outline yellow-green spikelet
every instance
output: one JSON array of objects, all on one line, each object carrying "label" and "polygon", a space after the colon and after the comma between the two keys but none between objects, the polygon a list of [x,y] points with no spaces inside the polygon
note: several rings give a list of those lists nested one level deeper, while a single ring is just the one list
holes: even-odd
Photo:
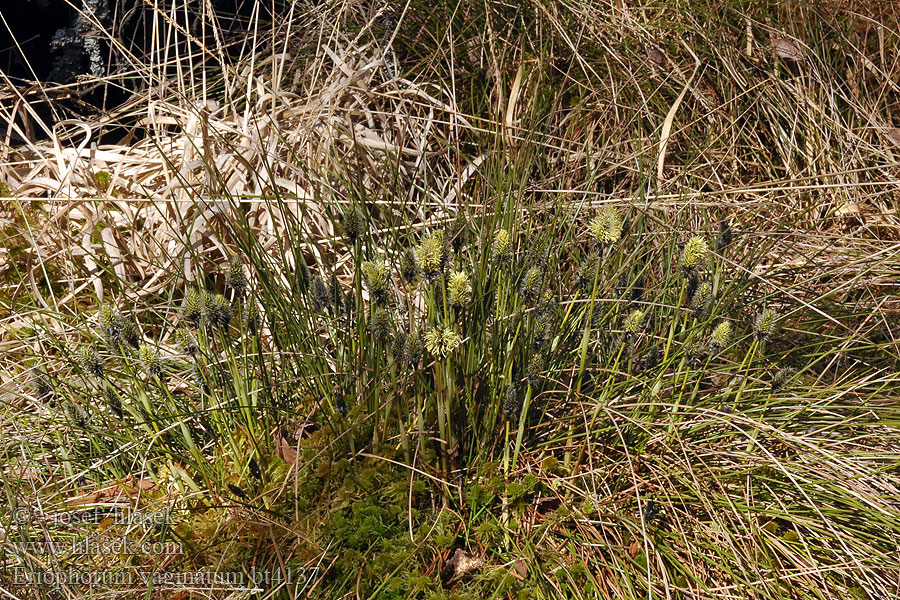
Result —
[{"label": "yellow-green spikelet", "polygon": [[594,239],[599,243],[605,245],[613,244],[620,239],[623,229],[623,223],[621,217],[616,209],[611,206],[606,206],[601,209],[589,223],[589,229]]},{"label": "yellow-green spikelet", "polygon": [[705,259],[708,253],[708,245],[705,239],[700,236],[693,236],[687,242],[683,250],[681,263],[683,268],[687,270],[691,270],[697,268]]}]

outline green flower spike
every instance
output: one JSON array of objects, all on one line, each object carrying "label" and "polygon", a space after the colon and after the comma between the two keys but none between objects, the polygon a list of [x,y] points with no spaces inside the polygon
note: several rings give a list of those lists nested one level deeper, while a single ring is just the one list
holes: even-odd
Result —
[{"label": "green flower spike", "polygon": [[627,334],[634,335],[640,332],[642,328],[644,319],[644,311],[636,309],[629,314],[625,321],[624,328]]},{"label": "green flower spike", "polygon": [[199,327],[202,318],[204,301],[203,294],[193,287],[187,290],[184,301],[183,316],[193,328]]},{"label": "green flower spike", "polygon": [[707,313],[712,302],[712,286],[708,281],[704,281],[699,286],[692,300],[692,307],[694,316],[699,318],[702,315]]},{"label": "green flower spike", "polygon": [[730,322],[726,321],[721,321],[715,328],[712,333],[710,342],[712,350],[719,350],[727,345],[732,335],[732,328]]},{"label": "green flower spike", "polygon": [[689,239],[683,250],[681,263],[683,268],[688,271],[692,270],[701,265],[708,253],[708,245],[704,238],[700,236],[695,236]]},{"label": "green flower spike", "polygon": [[526,302],[530,302],[538,298],[543,280],[543,272],[539,267],[533,266],[527,270],[520,285],[520,291]]},{"label": "green flower spike", "polygon": [[623,229],[623,223],[621,217],[616,209],[611,206],[604,206],[589,223],[589,228],[592,236],[600,245],[609,245],[614,243],[620,239]]},{"label": "green flower spike", "polygon": [[342,223],[345,236],[351,244],[355,242],[363,232],[364,222],[364,218],[359,209],[354,206],[350,206],[343,211],[342,218]]},{"label": "green flower spike", "polygon": [[433,233],[422,241],[416,250],[416,257],[419,268],[428,281],[434,280],[443,270],[446,264],[447,258],[447,251],[443,229]]},{"label": "green flower spike", "polygon": [[757,317],[754,324],[754,334],[757,340],[768,340],[775,330],[777,318],[777,314],[773,309],[765,308]]},{"label": "green flower spike", "polygon": [[392,326],[390,314],[387,309],[378,306],[374,311],[370,320],[369,327],[371,333],[374,339],[381,342],[386,341],[390,336]]},{"label": "green flower spike", "polygon": [[244,269],[243,263],[240,256],[235,254],[230,259],[226,283],[227,287],[233,289],[238,297],[246,290],[248,284],[246,275]]},{"label": "green flower spike", "polygon": [[423,352],[423,341],[421,333],[416,329],[407,336],[404,344],[403,353],[403,358],[407,365],[412,366],[418,365]]},{"label": "green flower spike", "polygon": [[470,302],[472,293],[472,287],[467,274],[463,271],[456,271],[450,274],[448,282],[448,296],[450,304],[455,307],[464,307]]},{"label": "green flower spike", "polygon": [[181,352],[186,355],[192,357],[196,355],[199,351],[199,346],[196,337],[190,332],[184,329],[180,329],[175,331],[175,342]]},{"label": "green flower spike", "polygon": [[505,229],[500,228],[495,234],[492,249],[492,254],[493,260],[497,263],[506,263],[510,261],[512,257],[512,246],[510,233]]},{"label": "green flower spike", "polygon": [[233,317],[233,311],[231,306],[222,294],[206,294],[205,313],[209,323],[216,327],[227,328],[230,324]]},{"label": "green flower spike", "polygon": [[97,377],[103,377],[104,368],[102,359],[96,349],[90,346],[83,346],[79,352],[79,361],[83,369],[87,372]]},{"label": "green flower spike", "polygon": [[405,281],[409,283],[413,282],[419,271],[415,250],[411,248],[406,248],[401,255],[399,269],[401,275]]},{"label": "green flower spike", "polygon": [[373,300],[379,303],[383,302],[386,298],[391,284],[390,272],[383,259],[375,259],[377,260],[363,262],[361,268],[365,281]]},{"label": "green flower spike", "polygon": [[145,345],[140,345],[138,352],[138,357],[146,373],[151,376],[159,377],[162,373],[162,361],[157,351],[149,346]]},{"label": "green flower spike", "polygon": [[458,334],[449,326],[436,326],[425,333],[425,346],[429,353],[438,358],[445,357],[459,346],[460,340]]}]

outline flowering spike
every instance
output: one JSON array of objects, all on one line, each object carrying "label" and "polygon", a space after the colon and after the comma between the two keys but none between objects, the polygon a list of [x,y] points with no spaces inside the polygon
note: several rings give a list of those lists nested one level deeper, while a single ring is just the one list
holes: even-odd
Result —
[{"label": "flowering spike", "polygon": [[512,246],[510,233],[505,229],[501,228],[495,234],[492,247],[492,256],[495,263],[509,263],[512,257]]},{"label": "flowering spike", "polygon": [[451,305],[455,307],[464,307],[470,302],[472,293],[472,287],[467,274],[463,271],[455,271],[450,276],[448,282],[448,297]]},{"label": "flowering spike", "polygon": [[611,206],[606,206],[601,209],[589,223],[589,229],[594,239],[601,245],[609,245],[614,243],[620,239],[623,228],[623,223],[621,217],[616,209]]},{"label": "flowering spike", "polygon": [[732,328],[730,322],[726,321],[721,321],[715,328],[711,336],[710,346],[713,351],[719,350],[726,346],[730,340],[732,333]]},{"label": "flowering spike", "polygon": [[754,334],[757,340],[768,340],[775,330],[777,318],[777,313],[773,310],[769,308],[765,308],[757,317],[754,324]]},{"label": "flowering spike", "polygon": [[625,321],[624,327],[627,334],[633,335],[640,332],[642,328],[644,319],[644,313],[642,310],[636,309],[629,314]]},{"label": "flowering spike", "polygon": [[698,267],[705,259],[708,253],[708,245],[704,238],[700,236],[694,236],[688,240],[683,250],[682,257],[682,266],[686,271],[690,271]]},{"label": "flowering spike", "polygon": [[377,303],[381,303],[386,299],[391,283],[390,272],[383,259],[377,259],[373,261],[366,261],[362,263],[361,268],[367,287],[373,299]]}]

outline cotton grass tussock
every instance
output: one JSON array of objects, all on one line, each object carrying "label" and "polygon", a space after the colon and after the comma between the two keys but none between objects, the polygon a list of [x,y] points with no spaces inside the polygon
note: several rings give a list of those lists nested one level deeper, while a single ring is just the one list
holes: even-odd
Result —
[{"label": "cotton grass tussock", "polygon": [[[116,146],[107,126],[86,121],[102,142],[89,150],[73,127],[48,128],[56,138],[11,148],[1,176],[49,217],[31,223],[36,286],[13,284],[23,308],[10,323],[57,373],[71,369],[71,338],[40,333],[72,330],[65,317],[90,300],[76,277],[65,290],[43,287],[67,279],[58,273],[91,273],[95,297],[126,301],[146,333],[166,340],[177,277],[211,286],[208,257],[240,252],[272,330],[250,339],[245,328],[222,337],[205,325],[195,332],[203,353],[166,359],[173,393],[133,375],[130,342],[110,344],[104,378],[121,390],[125,417],[103,409],[88,430],[47,432],[44,406],[0,417],[0,437],[15,462],[5,475],[13,493],[36,488],[17,474],[40,477],[49,499],[72,496],[72,482],[90,495],[94,481],[153,480],[177,504],[182,486],[194,497],[234,489],[275,513],[297,516],[284,538],[277,528],[258,545],[253,505],[219,522],[216,509],[186,516],[178,531],[193,546],[212,549],[183,559],[184,568],[232,570],[231,557],[263,569],[271,559],[328,565],[328,575],[306,592],[313,598],[429,595],[436,588],[433,556],[447,557],[457,531],[476,535],[467,550],[490,563],[515,565],[514,577],[492,578],[490,569],[450,584],[472,596],[537,594],[549,598],[715,596],[751,587],[759,600],[783,600],[798,588],[815,597],[893,597],[897,525],[889,517],[899,483],[892,467],[894,338],[890,333],[890,242],[898,221],[889,204],[890,120],[865,94],[880,85],[866,64],[880,64],[877,48],[847,38],[807,48],[802,41],[867,35],[846,12],[816,13],[801,2],[791,11],[721,5],[712,28],[704,5],[642,11],[639,27],[609,7],[567,4],[556,11],[455,10],[440,4],[416,5],[382,19],[355,5],[323,3],[244,37],[260,53],[242,58],[201,37],[203,55],[170,53],[172,63],[128,66],[137,73],[184,72],[154,93],[151,113],[140,103],[105,113],[109,123],[136,123],[132,140]],[[379,306],[354,279],[373,248],[402,248],[414,230],[466,213],[485,243],[468,246],[449,223],[445,243],[455,253],[426,286],[409,285],[388,309],[397,326],[414,331],[447,321],[466,338],[450,360],[406,367],[372,341],[366,317]],[[779,340],[778,356],[755,357],[742,337],[712,363],[704,349],[704,325],[691,321],[707,277],[718,297],[697,315],[714,324],[764,297],[792,315],[792,335]],[[629,277],[615,278],[644,255],[650,278],[642,336],[658,356],[637,368],[617,360],[611,332],[626,322]],[[668,274],[681,263],[680,233],[709,227],[711,214],[754,224],[745,244],[693,268],[687,281]],[[554,215],[581,206],[587,189],[643,209],[628,225],[629,235],[607,246]],[[553,315],[543,320],[544,294],[526,304],[519,285],[529,266],[537,266],[535,235],[554,257],[545,284],[563,292]],[[802,389],[769,394],[770,363],[810,364]],[[667,48],[646,32],[673,27],[693,32],[690,44],[705,67],[692,78],[689,52]],[[500,223],[513,224],[525,257],[493,263],[492,234]],[[498,116],[495,85],[468,68],[483,63],[512,80],[521,56],[529,57]],[[626,521],[603,523],[602,536],[546,501],[564,488],[566,504],[600,520],[610,507]],[[312,277],[294,276],[304,255],[328,276],[322,316],[310,313]],[[464,310],[449,310],[450,270],[465,272],[477,289]],[[343,233],[343,208],[364,205],[374,220],[351,240]],[[849,102],[795,102],[799,80]],[[639,520],[672,534],[654,538],[650,557],[633,538]],[[573,290],[575,264],[586,249],[603,254]],[[192,46],[169,16],[151,8],[172,40]],[[833,305],[833,293],[851,280],[864,294]],[[201,79],[209,102],[202,113],[190,102]],[[442,27],[488,32],[474,44]],[[534,385],[541,385],[539,410],[522,411]],[[79,343],[103,343],[98,331],[77,331]],[[672,100],[688,89],[671,132]],[[225,290],[245,321],[251,306]],[[569,45],[542,41],[583,30]],[[260,479],[247,473],[249,456],[259,459]],[[777,29],[798,36],[771,47]],[[896,31],[877,11],[871,26]],[[76,394],[60,374],[57,395]],[[843,94],[850,80],[861,81],[861,93]],[[522,433],[521,456],[512,456],[515,433]],[[217,73],[216,54],[235,62]],[[835,370],[836,346],[850,359]],[[623,28],[578,27],[610,20]],[[643,170],[659,159],[661,179]],[[884,36],[885,53],[896,51],[894,37]],[[631,483],[607,486],[604,473]],[[410,341],[398,334],[391,355]],[[314,423],[295,436],[298,419]]]}]

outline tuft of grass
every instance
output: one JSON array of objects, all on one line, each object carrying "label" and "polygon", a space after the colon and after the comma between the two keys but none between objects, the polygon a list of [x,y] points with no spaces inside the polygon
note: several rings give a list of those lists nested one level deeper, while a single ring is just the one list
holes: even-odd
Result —
[{"label": "tuft of grass", "polygon": [[[894,597],[898,565],[897,376],[897,234],[889,53],[898,43],[895,15],[769,1],[750,5],[693,0],[685,5],[501,4],[410,3],[400,14],[353,5],[290,3],[283,18],[267,24],[255,17],[241,51],[192,36],[178,21],[194,9],[151,13],[168,29],[157,53],[131,66],[149,80],[143,94],[90,127],[130,126],[141,133],[88,152],[72,131],[42,124],[55,138],[6,149],[0,164],[7,252],[0,301],[3,386],[0,590],[39,598],[40,588],[5,588],[15,569],[165,573],[305,572],[302,582],[266,584],[265,596],[379,598]],[[142,539],[169,553],[60,554],[26,552],[28,543],[95,540],[99,531],[109,539]],[[63,523],[57,516],[126,509],[168,512],[167,526],[128,528],[95,515]],[[103,593],[74,583],[61,590],[75,598]],[[162,591],[144,583],[116,592],[135,596]],[[469,572],[454,557],[476,557]]]}]

